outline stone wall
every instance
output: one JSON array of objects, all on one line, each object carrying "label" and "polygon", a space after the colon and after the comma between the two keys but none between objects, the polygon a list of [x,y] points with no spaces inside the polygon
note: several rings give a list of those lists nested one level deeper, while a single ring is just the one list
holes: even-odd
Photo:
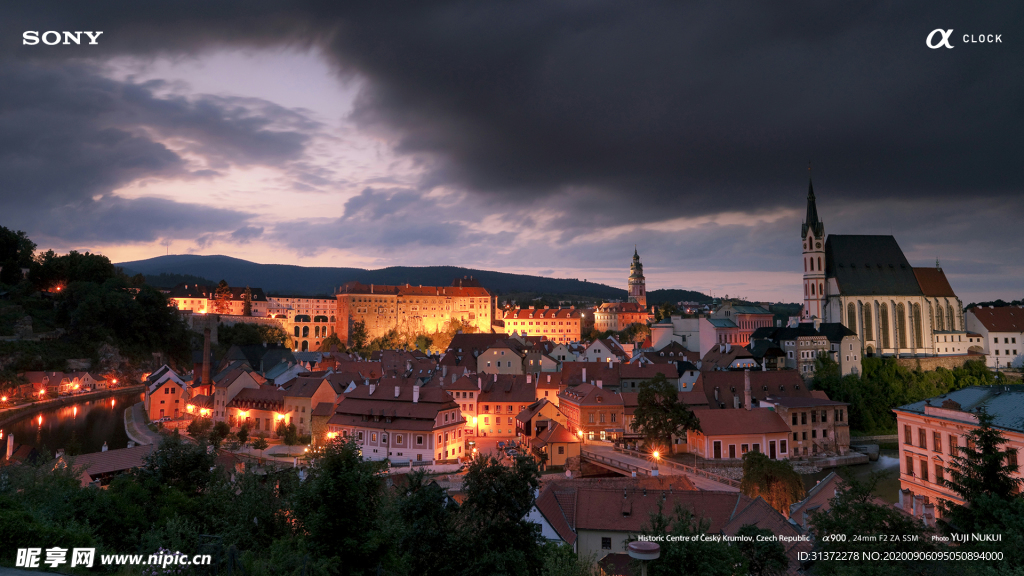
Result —
[{"label": "stone wall", "polygon": [[966,355],[958,355],[927,357],[913,358],[900,358],[897,360],[900,365],[912,370],[916,370],[919,366],[922,371],[933,371],[937,368],[940,367],[950,370],[963,366],[966,361],[973,360],[984,360],[984,356]]}]

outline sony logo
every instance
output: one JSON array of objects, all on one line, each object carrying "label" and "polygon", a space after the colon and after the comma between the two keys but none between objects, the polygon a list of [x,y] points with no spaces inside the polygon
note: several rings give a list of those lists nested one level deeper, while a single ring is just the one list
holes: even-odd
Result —
[{"label": "sony logo", "polygon": [[82,43],[82,33],[88,37],[88,44],[93,45],[98,44],[97,39],[104,32],[100,31],[76,31],[72,32],[68,31],[46,31],[41,33],[38,31],[25,31],[23,34],[23,45],[35,45],[39,44],[41,39],[43,44],[50,46],[61,44],[66,45]]}]

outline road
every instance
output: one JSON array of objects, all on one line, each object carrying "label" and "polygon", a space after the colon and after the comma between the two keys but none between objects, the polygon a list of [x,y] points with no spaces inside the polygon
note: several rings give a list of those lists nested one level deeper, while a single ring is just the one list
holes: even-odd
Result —
[{"label": "road", "polygon": [[[599,444],[587,444],[584,448],[587,452],[592,452],[602,457],[619,462],[646,469],[650,469],[654,466],[651,460],[621,453],[614,451],[613,447]],[[721,491],[738,492],[738,488],[698,475],[686,473],[677,469],[662,465],[659,470],[659,475],[682,475],[687,477],[697,489],[709,491]]]}]

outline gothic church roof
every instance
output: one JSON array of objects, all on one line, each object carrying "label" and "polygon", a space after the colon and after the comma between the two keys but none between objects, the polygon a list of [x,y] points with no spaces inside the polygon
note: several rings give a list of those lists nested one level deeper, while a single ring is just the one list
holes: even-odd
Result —
[{"label": "gothic church roof", "polygon": [[922,290],[913,269],[907,260],[894,237],[890,235],[829,235],[826,244],[826,276],[836,279],[840,294],[845,295],[877,295],[922,296]]}]

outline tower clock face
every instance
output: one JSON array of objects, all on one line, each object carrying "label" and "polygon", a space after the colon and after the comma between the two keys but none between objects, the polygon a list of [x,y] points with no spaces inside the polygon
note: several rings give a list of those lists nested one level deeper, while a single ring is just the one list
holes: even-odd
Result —
[{"label": "tower clock face", "polygon": [[819,242],[816,243],[816,248],[819,249],[821,248],[821,243]]}]

